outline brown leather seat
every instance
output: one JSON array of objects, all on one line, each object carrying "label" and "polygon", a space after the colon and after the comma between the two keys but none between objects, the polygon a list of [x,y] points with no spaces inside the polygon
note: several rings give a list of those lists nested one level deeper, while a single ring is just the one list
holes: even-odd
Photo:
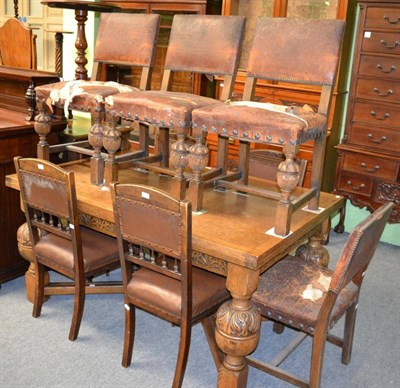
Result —
[{"label": "brown leather seat", "polygon": [[[130,120],[135,120],[147,126],[155,126],[158,139],[157,157],[146,158],[134,164],[140,167],[152,169],[151,163],[157,163],[157,170],[174,177],[171,191],[176,197],[183,198],[186,185],[183,170],[187,164],[188,145],[184,141],[191,127],[191,113],[194,109],[211,104],[217,104],[230,98],[238,65],[241,43],[243,35],[245,20],[240,16],[196,15],[175,15],[172,23],[170,39],[168,44],[161,90],[122,94],[112,96],[106,99],[106,110],[117,116]],[[224,76],[224,86],[220,96],[220,101],[210,98],[189,93],[184,93],[171,90],[173,83],[173,74],[177,72],[188,72],[212,76],[217,75]],[[171,145],[171,156],[169,156],[169,130],[174,130],[178,138],[177,142]],[[173,166],[174,170],[169,169],[169,161]],[[111,179],[117,180],[116,172]]]},{"label": "brown leather seat", "polygon": [[[393,207],[393,203],[388,202],[360,223],[351,233],[334,270],[321,267],[311,262],[307,262],[297,257],[287,256],[260,276],[259,287],[253,296],[252,300],[260,309],[263,317],[300,331],[300,335],[277,356],[272,363],[267,363],[248,357],[249,364],[276,377],[302,387],[319,387],[321,379],[325,341],[330,342],[342,348],[342,363],[347,365],[350,361],[356,316],[361,286],[367,268],[374,254],[377,245]],[[313,336],[312,357],[310,371],[310,380],[306,381],[279,368],[279,364],[296,348],[307,335]],[[328,333],[330,330],[344,314],[346,317],[343,339]]]},{"label": "brown leather seat", "polygon": [[[105,119],[104,101],[105,97],[118,93],[150,88],[151,70],[154,62],[160,15],[153,14],[104,13],[100,17],[99,27],[96,42],[91,80],[77,80],[40,86],[35,88],[38,104],[42,109],[42,115],[37,116],[37,131],[40,130],[39,124],[44,122],[48,125],[49,120],[44,119],[44,103],[51,111],[55,107],[63,108],[68,115],[67,110],[75,110],[91,113],[93,124],[89,132],[89,143],[95,149],[92,153],[92,173],[91,180],[93,184],[99,185],[103,184],[104,174],[104,163],[102,153],[104,129],[101,121]],[[114,82],[98,80],[102,74],[100,65],[108,65],[137,67],[142,69],[139,88]],[[38,148],[38,157],[48,159],[48,144],[42,141]],[[74,151],[78,153],[77,146],[87,147],[87,141],[80,144],[75,143]],[[114,158],[115,152],[111,151],[110,158]],[[43,133],[45,141],[47,134]],[[83,149],[82,153],[88,153]]]},{"label": "brown leather seat", "polygon": [[[204,187],[230,188],[244,192],[251,190],[248,184],[248,170],[250,143],[274,144],[282,146],[287,160],[280,164],[277,181],[282,194],[277,206],[274,233],[285,237],[290,231],[291,212],[309,200],[310,210],[317,210],[319,205],[319,195],[326,138],[328,108],[339,62],[342,37],[344,32],[344,22],[339,20],[324,20],[277,18],[259,18],[257,22],[248,63],[246,83],[244,88],[243,101],[230,103],[220,106],[209,106],[194,110],[192,116],[194,136],[204,135],[208,132],[218,134],[218,174],[214,173],[211,181],[204,183]],[[316,113],[310,106],[293,107],[253,101],[257,79],[262,79],[277,83],[304,84],[320,85],[322,89],[320,102]],[[314,146],[311,177],[310,191],[297,200],[291,200],[291,193],[298,181],[298,166],[293,162],[298,150],[298,146],[309,140],[314,140]],[[232,174],[227,171],[227,142],[232,138],[240,141],[239,154],[239,170]],[[190,198],[196,211],[200,210],[202,206],[202,190]],[[194,159],[201,158],[204,152],[199,146],[190,157]],[[277,194],[265,191],[263,195],[274,198]],[[202,186],[198,182],[191,180],[190,185],[194,187]]]},{"label": "brown leather seat", "polygon": [[[225,285],[225,278],[198,268],[192,268],[191,253],[191,206],[189,202],[177,200],[168,194],[157,189],[141,185],[113,183],[111,186],[124,287],[125,305],[125,335],[122,365],[127,368],[131,362],[135,329],[135,306],[179,326],[181,331],[178,358],[172,387],[181,387],[188,357],[192,325],[201,320],[206,334],[212,333],[211,315],[230,297]],[[219,356],[216,352],[216,345],[212,338],[208,338],[215,346],[211,347],[216,364]]]},{"label": "brown leather seat", "polygon": [[[25,158],[15,157],[15,165],[19,180],[22,202],[30,233],[36,272],[36,280],[33,313],[34,318],[40,316],[45,295],[70,294],[75,295],[73,315],[69,336],[71,342],[77,338],[83,313],[85,297],[85,293],[122,293],[122,287],[121,282],[92,282],[92,278],[109,272],[119,266],[118,248],[116,239],[85,227],[80,227],[78,214],[74,176],[73,172],[68,172],[56,165],[47,161],[31,158]],[[50,269],[57,272],[73,280],[73,282],[45,284],[45,271]]]}]

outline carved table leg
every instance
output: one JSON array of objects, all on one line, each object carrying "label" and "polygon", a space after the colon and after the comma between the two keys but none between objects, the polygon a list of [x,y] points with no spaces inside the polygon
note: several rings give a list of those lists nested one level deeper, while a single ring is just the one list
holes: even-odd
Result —
[{"label": "carved table leg", "polygon": [[232,296],[232,300],[225,302],[219,309],[216,315],[216,341],[219,347],[225,354],[224,360],[219,370],[218,381],[218,387],[245,387],[247,384],[248,366],[245,360],[245,356],[253,352],[259,342],[261,318],[260,313],[256,306],[251,302],[251,297],[258,285],[258,272],[249,270],[229,263],[228,270],[227,287]]},{"label": "carved table leg", "polygon": [[[23,223],[18,229],[17,232],[18,250],[23,258],[30,262],[30,265],[25,275],[26,289],[26,296],[28,300],[32,303],[34,303],[35,286],[36,280],[35,278],[36,274],[36,270],[34,262],[34,259],[29,231],[27,223]],[[49,284],[49,275],[46,271],[45,278],[45,285]],[[48,300],[50,297],[46,295],[44,301]]]},{"label": "carved table leg", "polygon": [[310,261],[318,265],[323,267],[327,267],[329,263],[330,258],[329,253],[326,248],[322,245],[325,235],[326,227],[321,224],[316,231],[314,235],[310,237],[308,243],[302,245],[298,247],[296,251],[296,255],[306,261]]},{"label": "carved table leg", "polygon": [[87,74],[88,72],[86,68],[88,61],[86,57],[86,50],[88,46],[86,38],[85,29],[85,24],[88,18],[88,11],[83,9],[76,9],[75,12],[75,18],[77,22],[77,35],[76,39],[75,46],[77,50],[77,56],[75,60],[77,67],[75,71],[75,80],[87,80],[88,76]]},{"label": "carved table leg", "polygon": [[340,210],[340,218],[338,224],[335,226],[334,231],[337,233],[343,233],[345,228],[344,227],[344,223],[346,211],[346,206],[347,198],[344,198],[344,202],[343,206]]}]

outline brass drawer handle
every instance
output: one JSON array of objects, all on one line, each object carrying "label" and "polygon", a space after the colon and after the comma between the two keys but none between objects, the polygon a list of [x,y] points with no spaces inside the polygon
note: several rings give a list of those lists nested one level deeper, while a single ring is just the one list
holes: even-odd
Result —
[{"label": "brass drawer handle", "polygon": [[384,97],[392,95],[394,93],[392,89],[387,89],[389,90],[385,93],[380,93],[379,89],[376,86],[373,90],[374,92],[378,94],[378,96],[380,96]]},{"label": "brass drawer handle", "polygon": [[370,113],[372,117],[373,116],[375,119],[380,120],[384,120],[390,117],[389,113],[384,113],[383,117],[378,117],[377,118],[376,113],[375,111],[371,111]]},{"label": "brass drawer handle", "polygon": [[385,46],[385,48],[391,49],[395,48],[400,45],[400,42],[398,41],[394,41],[396,42],[392,45],[388,45],[388,43],[384,40],[382,40],[380,41],[381,45]]},{"label": "brass drawer handle", "polygon": [[351,180],[347,181],[347,184],[354,190],[363,190],[365,187],[365,185],[363,184],[358,185],[360,186],[353,186],[351,181],[349,181]]},{"label": "brass drawer handle", "polygon": [[383,136],[379,139],[373,139],[373,135],[370,133],[367,135],[369,140],[375,143],[378,143],[379,144],[387,140],[386,136]]},{"label": "brass drawer handle", "polygon": [[400,22],[400,18],[396,18],[398,19],[396,20],[391,21],[389,16],[386,16],[385,14],[384,19],[384,20],[390,24],[398,24]]},{"label": "brass drawer handle", "polygon": [[392,71],[396,71],[397,69],[395,65],[392,65],[389,70],[384,70],[381,64],[377,64],[376,66],[378,70],[379,70],[383,73],[391,73]]},{"label": "brass drawer handle", "polygon": [[367,168],[366,163],[362,162],[361,165],[361,166],[365,171],[374,173],[375,172],[379,170],[380,168],[380,166],[378,165],[376,165],[372,168]]}]

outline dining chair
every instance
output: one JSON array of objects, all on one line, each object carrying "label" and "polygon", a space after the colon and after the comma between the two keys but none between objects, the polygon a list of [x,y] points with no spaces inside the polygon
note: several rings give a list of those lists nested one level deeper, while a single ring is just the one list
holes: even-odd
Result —
[{"label": "dining chair", "polygon": [[[46,138],[51,129],[51,121],[45,110],[53,110],[53,106],[64,109],[66,117],[69,110],[74,110],[91,113],[92,125],[89,131],[88,141],[76,142],[71,146],[65,145],[65,149],[91,156],[91,182],[96,185],[102,185],[104,177],[104,161],[107,157],[114,159],[115,155],[112,153],[108,155],[101,152],[107,131],[103,124],[105,119],[104,98],[117,93],[130,91],[134,93],[150,88],[152,67],[154,63],[156,44],[160,19],[160,14],[102,13],[100,17],[99,26],[94,52],[91,80],[76,80],[56,83],[35,87],[36,96],[41,113],[35,119],[35,128],[40,137],[37,157],[48,160],[50,150]],[[104,66],[128,67],[137,68],[142,70],[139,76],[138,88],[112,81],[100,81],[99,79],[104,77]],[[56,150],[60,152],[60,146]],[[93,148],[88,150],[89,145]]]},{"label": "dining chair", "polygon": [[229,299],[230,295],[225,287],[225,279],[218,275],[192,266],[192,215],[190,202],[178,200],[161,190],[141,185],[112,183],[111,187],[124,288],[125,308],[125,335],[122,365],[127,368],[131,362],[135,329],[135,307],[139,308],[180,327],[180,343],[174,378],[172,387],[180,387],[183,381],[189,350],[192,324],[201,321],[206,333],[208,332],[210,318],[222,303]]},{"label": "dining chair", "polygon": [[[238,65],[245,22],[245,18],[240,16],[200,15],[187,15],[179,14],[174,16],[166,56],[163,77],[160,91],[147,91],[139,93],[122,93],[118,95],[114,95],[106,99],[106,110],[111,112],[114,117],[139,122],[145,126],[150,126],[155,129],[157,147],[155,155],[133,161],[136,167],[153,170],[173,177],[171,184],[171,193],[183,200],[186,188],[186,179],[184,175],[184,170],[188,163],[189,145],[185,142],[191,127],[191,112],[196,108],[212,104],[220,105],[231,97]],[[178,72],[201,74],[206,75],[209,79],[220,75],[223,79],[223,88],[218,99],[211,98],[191,93],[172,91],[174,75]],[[170,131],[176,133],[177,141],[170,145],[169,140]],[[117,180],[117,165],[109,181]],[[204,166],[199,166],[202,170],[207,164],[207,160]]]},{"label": "dining chair", "polygon": [[31,29],[22,22],[14,17],[6,21],[0,28],[0,65],[20,68],[29,69],[37,69],[36,36]]},{"label": "dining chair", "polygon": [[[252,192],[248,180],[249,151],[251,143],[274,144],[282,147],[286,160],[280,164],[277,180],[281,193],[277,203],[274,232],[277,236],[285,236],[289,234],[291,217],[293,211],[309,201],[308,208],[313,211],[317,211],[319,207],[319,194],[322,174],[329,108],[338,66],[345,23],[339,20],[294,19],[285,18],[258,18],[256,24],[252,46],[249,55],[247,74],[242,101],[228,103],[222,106],[211,105],[194,110],[192,114],[193,136],[200,138],[208,132],[218,135],[217,173],[209,180],[200,184],[193,178],[190,183],[189,191],[194,210],[199,211],[202,207],[202,190],[191,190],[190,186],[213,187],[221,189],[232,189],[242,192]],[[309,106],[290,106],[252,101],[254,97],[257,80],[266,80],[275,84],[284,84],[315,85],[321,87],[321,95],[317,111]],[[293,200],[292,192],[298,181],[298,167],[294,161],[299,145],[310,140],[314,142],[310,189]],[[239,141],[239,170],[232,173],[227,171],[228,143],[231,139]],[[194,160],[202,157],[202,148],[198,146],[190,157]],[[265,191],[263,195],[270,198],[276,198],[276,193]]]},{"label": "dining chair", "polygon": [[[350,362],[361,285],[380,238],[393,207],[393,202],[387,202],[355,227],[351,233],[343,249],[335,269],[331,270],[293,256],[287,256],[265,272],[260,277],[258,290],[254,293],[252,300],[260,310],[263,317],[300,332],[271,362],[267,363],[247,356],[248,364],[254,367],[297,386],[315,388],[320,386],[325,345],[326,341],[342,348],[341,362],[346,365]],[[279,366],[299,345],[307,336],[312,336],[312,350],[309,380],[305,380],[286,371]],[[341,338],[329,332],[342,316],[345,316],[344,334]]]},{"label": "dining chair", "polygon": [[[119,267],[118,245],[116,239],[91,229],[79,225],[79,217],[77,204],[74,174],[48,161],[31,158],[15,157],[14,161],[18,177],[23,207],[29,229],[33,252],[36,272],[36,279],[33,311],[32,315],[36,318],[40,316],[45,296],[74,294],[74,304],[72,320],[69,335],[69,340],[74,341],[78,335],[83,313],[86,294],[99,294],[122,293],[122,282],[92,282],[93,277],[106,274]],[[45,285],[45,274],[46,270],[52,270],[72,280],[67,282],[51,282]]]}]

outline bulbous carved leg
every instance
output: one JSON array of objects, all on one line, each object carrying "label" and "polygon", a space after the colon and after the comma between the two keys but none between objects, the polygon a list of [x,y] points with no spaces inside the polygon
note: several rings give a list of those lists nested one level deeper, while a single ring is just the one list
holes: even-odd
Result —
[{"label": "bulbous carved leg", "polygon": [[116,127],[118,119],[119,118],[114,115],[113,114],[109,122],[109,126],[105,127],[103,134],[103,146],[107,151],[109,156],[105,163],[105,174],[104,172],[105,180],[105,186],[109,187],[110,183],[118,180],[118,164],[115,159],[115,155],[117,151],[121,145],[121,133]]},{"label": "bulbous carved leg", "polygon": [[104,178],[104,161],[101,156],[101,150],[103,146],[103,135],[104,129],[101,123],[102,118],[101,116],[101,112],[97,111],[92,113],[92,118],[94,122],[90,129],[88,138],[89,144],[93,147],[94,151],[93,155],[90,162],[91,166],[91,183],[95,185],[102,185]]},{"label": "bulbous carved leg", "polygon": [[176,130],[177,134],[177,141],[171,145],[170,154],[170,165],[175,166],[175,175],[171,181],[171,194],[177,198],[184,199],[185,195],[186,187],[186,180],[183,173],[185,168],[188,164],[189,147],[185,140],[187,133],[187,128],[180,128]]},{"label": "bulbous carved leg", "polygon": [[295,163],[294,159],[297,153],[298,147],[288,145],[283,148],[286,159],[280,163],[277,175],[277,183],[281,191],[281,198],[277,205],[275,220],[275,232],[277,235],[286,236],[290,231],[290,225],[292,209],[292,206],[290,197],[293,190],[297,185],[299,180],[299,166]]},{"label": "bulbous carved leg", "polygon": [[252,294],[256,290],[258,282],[258,273],[241,267],[230,265],[228,271],[227,287],[232,295],[232,300],[225,302],[219,309],[216,315],[216,328],[215,335],[218,346],[226,355],[219,371],[218,382],[218,387],[224,387],[245,386],[247,381],[248,367],[244,357],[253,352],[257,346],[259,341],[261,318],[258,308],[252,303],[251,298]]},{"label": "bulbous carved leg", "polygon": [[36,132],[39,136],[39,142],[37,146],[37,157],[45,160],[49,160],[50,156],[49,145],[47,141],[47,137],[51,130],[51,119],[50,115],[46,111],[46,106],[44,101],[38,101],[39,114],[35,116],[34,128]]},{"label": "bulbous carved leg", "polygon": [[[31,263],[25,275],[26,293],[27,300],[34,304],[35,285],[36,279],[36,270],[34,262],[34,258],[28,224],[24,223],[17,229],[17,236],[18,250],[22,257]],[[45,278],[45,285],[49,284],[49,275],[46,271]],[[46,295],[44,301],[48,300],[50,297]]]},{"label": "bulbous carved leg", "polygon": [[204,183],[201,177],[201,172],[204,170],[208,163],[209,156],[209,152],[208,147],[203,144],[203,134],[201,133],[196,135],[196,143],[189,148],[188,163],[193,172],[193,177],[189,183],[189,199],[192,203],[192,210],[196,212],[202,210],[202,200],[204,188]]}]

